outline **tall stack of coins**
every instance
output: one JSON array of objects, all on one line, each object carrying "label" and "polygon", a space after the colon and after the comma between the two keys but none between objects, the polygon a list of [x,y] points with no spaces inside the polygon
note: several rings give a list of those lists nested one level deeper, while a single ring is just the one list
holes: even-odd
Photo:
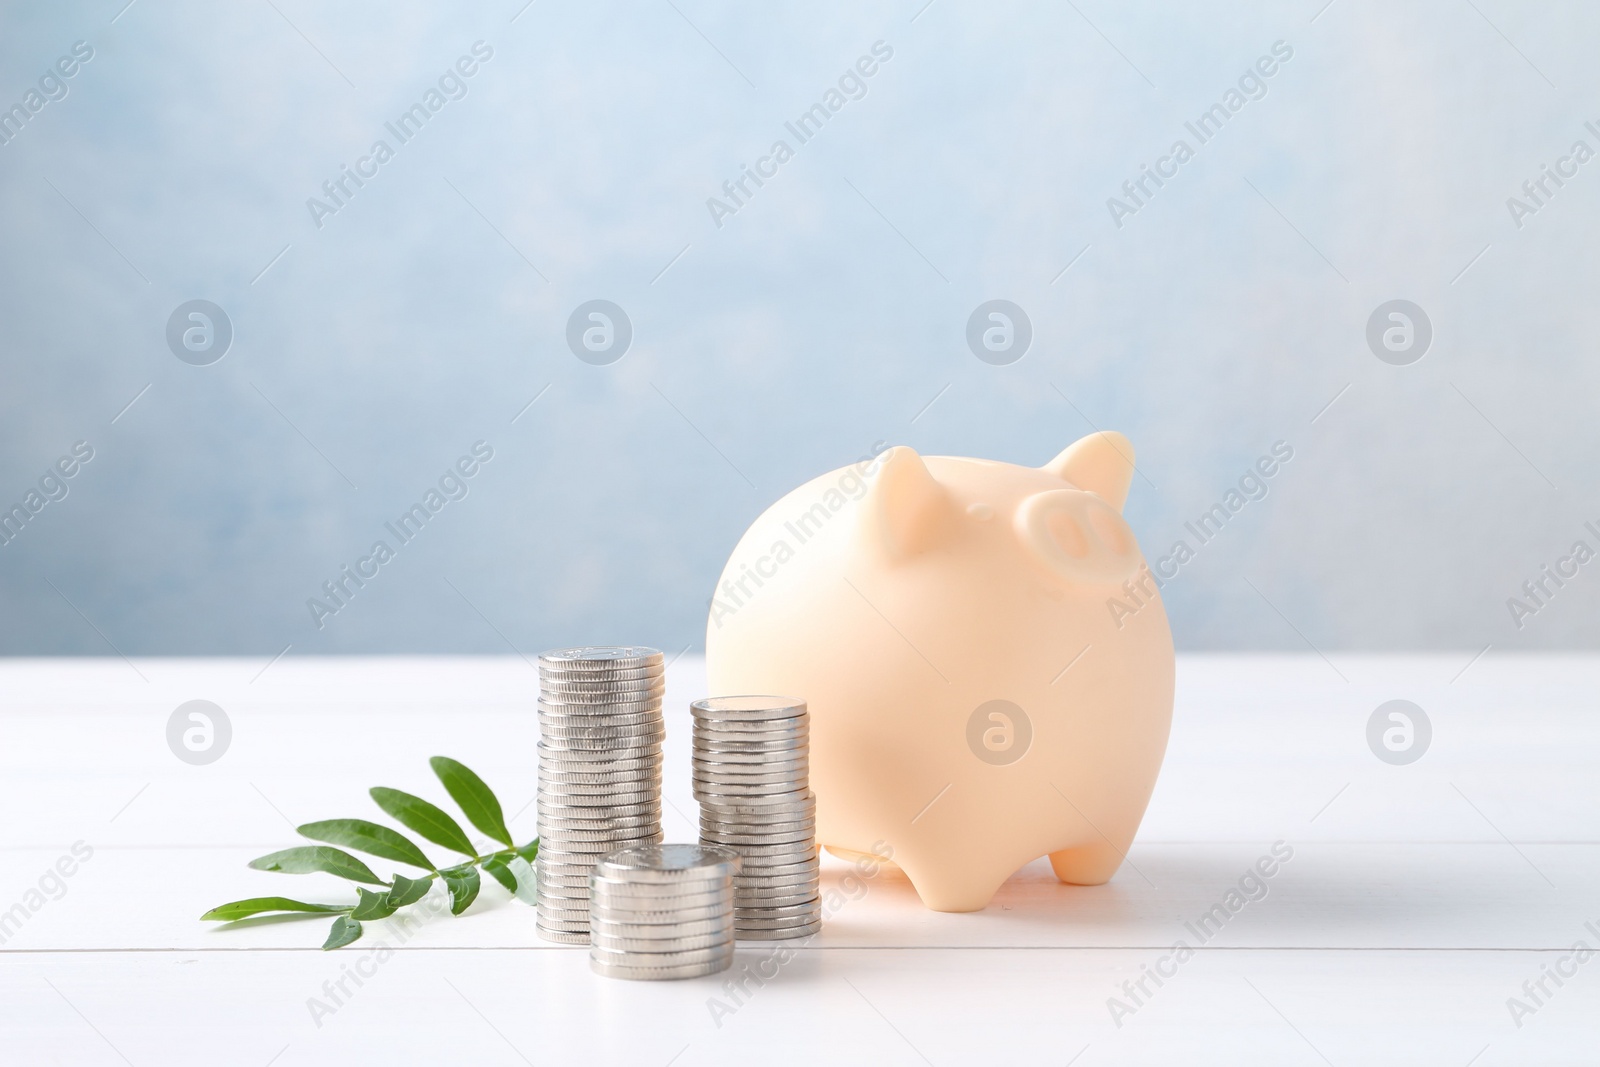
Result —
[{"label": "tall stack of coins", "polygon": [[582,647],[546,652],[539,657],[540,689],[538,708],[540,731],[537,805],[540,846],[535,863],[538,883],[537,928],[543,939],[570,944],[589,944],[590,875],[602,857],[618,848],[660,842],[664,671],[661,651],[642,647]]},{"label": "tall stack of coins", "polygon": [[731,847],[742,857],[742,869],[735,877],[735,931],[741,940],[771,940],[808,936],[820,929],[820,879],[815,833],[815,797],[809,790],[809,719],[805,702],[782,697],[747,696],[704,699],[693,703],[693,789],[701,807],[701,844]]},{"label": "tall stack of coins", "polygon": [[597,973],[611,977],[656,980],[696,977],[716,973],[730,967],[735,949],[733,879],[740,866],[740,856],[730,849],[684,844],[659,844],[622,849],[609,854],[596,865],[590,882],[591,967]]}]

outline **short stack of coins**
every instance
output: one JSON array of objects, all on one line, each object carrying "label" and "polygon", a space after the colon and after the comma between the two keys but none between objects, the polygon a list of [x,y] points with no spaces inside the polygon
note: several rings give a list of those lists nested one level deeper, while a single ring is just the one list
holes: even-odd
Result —
[{"label": "short stack of coins", "polygon": [[805,701],[769,696],[707,698],[693,703],[693,790],[701,806],[701,844],[731,847],[742,857],[742,870],[735,877],[735,931],[741,940],[772,940],[810,936],[821,927],[819,864],[815,836],[815,798],[809,789],[809,719]]},{"label": "short stack of coins", "polygon": [[642,647],[582,647],[546,652],[539,657],[540,691],[538,710],[540,731],[537,805],[540,846],[535,862],[538,883],[537,928],[543,939],[570,944],[589,944],[590,875],[603,856],[620,848],[660,842],[664,671],[661,651]]},{"label": "short stack of coins", "polygon": [[635,846],[610,853],[596,865],[590,883],[590,958],[593,971],[609,977],[649,980],[691,978],[717,973],[731,966],[735,945],[734,916],[734,878],[740,867],[740,857],[732,849],[685,844]]}]

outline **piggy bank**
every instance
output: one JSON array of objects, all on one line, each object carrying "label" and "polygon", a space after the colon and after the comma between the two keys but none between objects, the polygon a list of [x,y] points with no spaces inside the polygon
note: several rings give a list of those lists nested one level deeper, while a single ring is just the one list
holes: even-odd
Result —
[{"label": "piggy bank", "polygon": [[713,597],[705,647],[712,695],[783,694],[809,703],[811,786],[817,797],[817,840],[836,854],[868,853],[885,842],[926,906],[943,912],[980,910],[1016,869],[1046,854],[1060,882],[1093,886],[1108,881],[1125,857],[1151,795],[1168,739],[1174,691],[1174,654],[1168,622],[1154,579],[1121,512],[1134,472],[1133,449],[1122,435],[1105,431],[1081,439],[1041,468],[959,457],[925,457],[902,445],[814,479],[782,498],[757,519],[736,546]]}]

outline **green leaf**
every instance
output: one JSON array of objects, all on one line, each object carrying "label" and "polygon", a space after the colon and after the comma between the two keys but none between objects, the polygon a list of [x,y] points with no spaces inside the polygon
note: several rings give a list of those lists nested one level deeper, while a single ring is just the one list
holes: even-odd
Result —
[{"label": "green leaf", "polygon": [[393,914],[396,908],[388,902],[388,894],[377,892],[363,888],[358,888],[359,902],[350,914],[350,918],[357,920],[369,920],[385,918]]},{"label": "green leaf", "polygon": [[473,901],[480,891],[481,880],[476,867],[468,866],[446,869],[440,872],[451,895],[451,913],[459,916]]},{"label": "green leaf", "polygon": [[519,848],[515,849],[516,854],[531,864],[535,860],[539,850],[539,838],[534,838],[531,842]]},{"label": "green leaf", "polygon": [[427,894],[431,883],[431,878],[411,879],[397,873],[391,890],[388,895],[388,903],[394,910],[415,902]]},{"label": "green leaf", "polygon": [[507,860],[499,856],[492,856],[481,862],[482,869],[488,873],[505,888],[514,895],[517,891],[518,883],[516,878],[507,865]]},{"label": "green leaf", "polygon": [[322,947],[325,951],[339,948],[349,944],[360,938],[363,932],[361,924],[350,917],[341,915],[334,922]]},{"label": "green leaf", "polygon": [[519,855],[514,857],[508,861],[508,867],[517,880],[518,886],[516,893],[517,898],[529,905],[536,905],[538,898],[537,876],[534,869],[528,860]]},{"label": "green leaf", "polygon": [[271,912],[297,912],[339,914],[349,910],[349,905],[330,905],[303,902],[284,897],[271,896],[245,899],[224,904],[210,910],[201,916],[201,920],[222,921],[233,921],[254,915]]},{"label": "green leaf", "polygon": [[513,840],[505,825],[502,808],[497,798],[479,776],[458,761],[442,756],[430,758],[430,764],[451,796],[477,829],[509,847],[513,847]]},{"label": "green leaf", "polygon": [[269,854],[251,861],[248,865],[251,869],[298,874],[320,872],[330,873],[351,881],[377,885],[387,885],[384,881],[376,876],[360,859],[340,849],[324,846],[298,846]]},{"label": "green leaf", "polygon": [[388,827],[361,819],[335,819],[308,823],[297,827],[297,832],[308,838],[343,846],[394,861],[429,870],[436,870],[434,866],[412,841]]},{"label": "green leaf", "polygon": [[427,800],[405,792],[385,787],[374,787],[369,792],[372,798],[385,813],[429,841],[474,858],[478,854],[464,831],[451,815]]}]

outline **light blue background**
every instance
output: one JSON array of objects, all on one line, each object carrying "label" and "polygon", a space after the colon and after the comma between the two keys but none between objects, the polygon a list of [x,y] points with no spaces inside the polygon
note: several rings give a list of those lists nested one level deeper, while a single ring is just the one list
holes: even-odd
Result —
[{"label": "light blue background", "polygon": [[[1179,649],[1374,649],[1593,648],[1600,637],[1600,562],[1589,565],[1518,631],[1505,602],[1599,520],[1595,274],[1600,162],[1591,162],[1519,230],[1505,201],[1600,119],[1600,12],[1579,3],[1109,4],[895,4],[533,3],[458,5],[455,13],[285,0],[238,4],[10,5],[0,36],[0,102],[9,107],[78,39],[96,55],[0,154],[0,503],[9,505],[80,438],[96,457],[0,556],[0,651],[31,654],[503,651],[594,641],[700,647],[711,585],[745,524],[796,483],[864,454],[876,440],[1037,465],[1095,426],[1123,430],[1141,453],[1127,515],[1153,557],[1279,439],[1296,456],[1165,591]],[[495,459],[321,631],[305,603],[480,438]],[[319,231],[305,205],[478,39],[495,49],[469,86]],[[1146,207],[1117,229],[1105,202],[1280,39],[1295,55]],[[895,56],[739,213],[716,228],[705,204],[880,39]],[[1413,367],[1381,364],[1363,340],[1371,310],[1394,297],[1417,301],[1433,320],[1433,348]],[[625,307],[636,338],[615,366],[585,366],[565,347],[566,316],[593,297]],[[964,346],[968,313],[992,297],[1026,308],[1035,340],[1020,363],[989,367]],[[236,340],[215,366],[184,365],[165,346],[167,316],[194,297],[226,309]]]}]

